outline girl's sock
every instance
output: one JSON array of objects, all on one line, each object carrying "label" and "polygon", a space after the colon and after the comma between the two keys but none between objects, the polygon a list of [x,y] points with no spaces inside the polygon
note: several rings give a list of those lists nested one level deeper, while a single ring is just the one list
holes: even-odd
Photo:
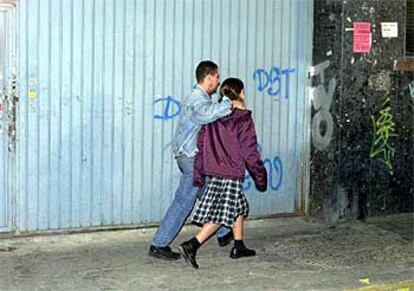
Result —
[{"label": "girl's sock", "polygon": [[244,241],[242,240],[234,240],[234,248],[238,249],[242,249],[246,248],[244,244]]},{"label": "girl's sock", "polygon": [[194,237],[188,241],[194,250],[197,250],[200,246],[201,245],[199,241],[198,241],[196,237]]}]

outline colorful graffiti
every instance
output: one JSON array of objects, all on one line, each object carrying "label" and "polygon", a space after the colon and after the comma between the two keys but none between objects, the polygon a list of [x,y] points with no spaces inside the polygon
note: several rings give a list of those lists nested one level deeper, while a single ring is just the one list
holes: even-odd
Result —
[{"label": "colorful graffiti", "polygon": [[[319,150],[325,150],[328,146],[330,144],[333,134],[334,125],[332,116],[329,111],[332,102],[332,98],[337,84],[336,79],[332,78],[329,82],[328,92],[326,92],[325,83],[325,76],[324,72],[330,65],[330,61],[328,60],[311,68],[310,75],[314,77],[319,75],[320,81],[319,85],[311,88],[311,94],[313,107],[317,112],[312,119],[312,139],[314,147]],[[321,130],[321,124],[325,124],[326,130]]]},{"label": "colorful graffiti", "polygon": [[290,87],[290,75],[296,72],[295,68],[282,69],[278,67],[272,67],[268,72],[264,69],[260,68],[255,71],[253,75],[253,79],[258,81],[258,85],[257,89],[260,93],[266,90],[267,94],[271,96],[276,96],[281,94],[282,83],[282,79],[284,79],[285,94],[284,97],[285,99],[289,99],[290,95],[289,89]]},{"label": "colorful graffiti", "polygon": [[390,175],[393,175],[393,169],[392,162],[395,152],[395,148],[390,142],[390,138],[398,136],[395,132],[395,124],[391,112],[390,99],[388,93],[384,98],[385,100],[382,105],[382,109],[380,110],[377,118],[371,116],[372,121],[374,130],[374,136],[370,152],[370,157],[378,160],[387,166],[389,171]]}]

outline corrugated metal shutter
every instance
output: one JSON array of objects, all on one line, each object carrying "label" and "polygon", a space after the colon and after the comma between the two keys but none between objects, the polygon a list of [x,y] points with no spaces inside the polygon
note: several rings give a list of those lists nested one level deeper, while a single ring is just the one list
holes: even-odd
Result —
[{"label": "corrugated metal shutter", "polygon": [[310,63],[312,31],[312,1],[302,0],[205,0],[201,1],[179,0],[99,1],[87,0],[36,1],[22,0],[18,2],[18,61],[21,98],[18,119],[18,185],[19,205],[18,228],[23,231],[116,225],[144,224],[159,222],[171,202],[178,179],[178,171],[170,151],[167,147],[172,138],[180,108],[179,102],[190,90],[194,82],[194,68],[201,59],[211,59],[219,64],[222,78],[235,75],[246,81],[248,105],[253,111],[263,155],[270,174],[270,188],[266,194],[258,194],[247,179],[246,190],[252,209],[251,215],[286,213],[294,213],[299,207],[299,195],[307,170],[302,167],[310,147],[308,135],[310,102],[307,97],[307,69]]}]

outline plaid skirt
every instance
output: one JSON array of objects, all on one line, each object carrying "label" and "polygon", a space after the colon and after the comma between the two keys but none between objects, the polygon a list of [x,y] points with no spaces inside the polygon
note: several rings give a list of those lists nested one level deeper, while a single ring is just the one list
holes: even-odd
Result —
[{"label": "plaid skirt", "polygon": [[232,227],[238,216],[241,215],[247,217],[249,213],[249,207],[248,202],[243,192],[243,180],[233,180],[216,177],[209,177],[204,194],[193,216],[192,220],[194,223],[202,225],[209,222],[224,225],[228,227]]}]

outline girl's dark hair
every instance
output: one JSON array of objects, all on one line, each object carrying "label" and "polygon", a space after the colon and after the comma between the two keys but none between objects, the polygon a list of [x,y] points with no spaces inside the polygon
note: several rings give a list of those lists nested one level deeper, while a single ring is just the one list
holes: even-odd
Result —
[{"label": "girl's dark hair", "polygon": [[220,88],[220,102],[223,97],[223,96],[227,96],[230,100],[241,100],[240,95],[241,91],[245,88],[243,83],[240,79],[236,78],[226,78],[228,79],[224,80]]}]

